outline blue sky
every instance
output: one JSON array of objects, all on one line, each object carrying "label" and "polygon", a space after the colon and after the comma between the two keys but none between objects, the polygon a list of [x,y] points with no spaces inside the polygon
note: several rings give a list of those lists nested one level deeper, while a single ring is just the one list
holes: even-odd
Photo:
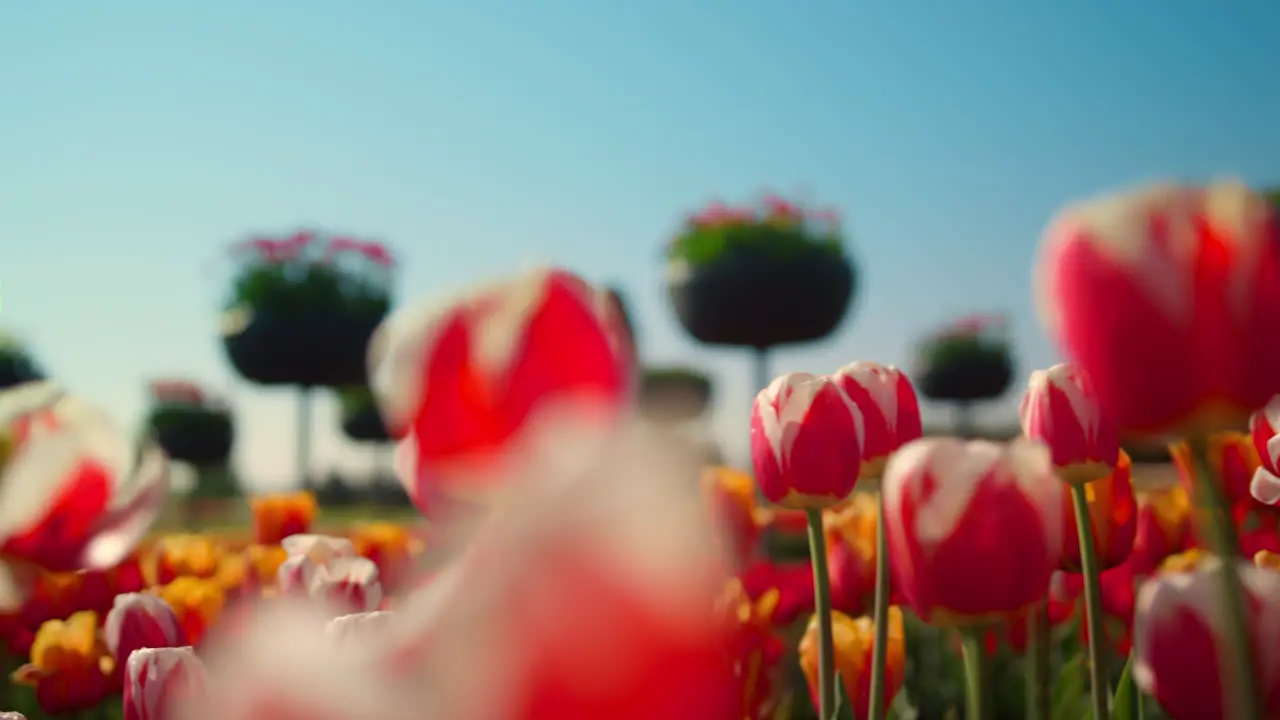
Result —
[{"label": "blue sky", "polygon": [[[238,465],[256,487],[282,486],[292,478],[293,395],[255,390],[233,379],[213,332],[229,269],[219,262],[225,245],[248,231],[286,231],[310,223],[387,240],[403,255],[402,296],[414,299],[540,262],[562,263],[596,280],[623,283],[631,294],[648,360],[703,365],[721,381],[714,429],[731,452],[744,448],[751,395],[749,359],[742,353],[701,349],[682,336],[662,293],[659,248],[686,211],[714,197],[741,201],[769,187],[843,209],[865,280],[853,314],[831,342],[776,354],[774,368],[828,371],[856,358],[906,364],[921,333],[969,310],[1011,313],[1024,374],[1057,358],[1029,310],[1029,268],[1040,230],[1059,203],[1109,187],[1160,177],[1207,178],[1229,172],[1254,183],[1280,182],[1280,96],[1275,93],[1280,2],[1115,2],[767,0],[517,0],[338,2],[115,0],[109,3],[44,0],[0,5],[0,325],[25,337],[56,376],[134,424],[144,408],[144,380],[157,375],[187,375],[228,392],[241,414]],[[371,457],[340,440],[328,399],[316,417],[316,464],[363,470]],[[989,413],[1011,419],[1016,392]]]}]

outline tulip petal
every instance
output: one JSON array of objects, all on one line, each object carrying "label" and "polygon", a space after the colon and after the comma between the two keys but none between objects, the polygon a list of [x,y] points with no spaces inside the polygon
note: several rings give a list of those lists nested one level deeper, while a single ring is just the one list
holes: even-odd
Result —
[{"label": "tulip petal", "polygon": [[1280,478],[1269,472],[1264,467],[1258,467],[1253,476],[1250,485],[1250,492],[1254,499],[1266,505],[1275,505],[1280,503]]}]

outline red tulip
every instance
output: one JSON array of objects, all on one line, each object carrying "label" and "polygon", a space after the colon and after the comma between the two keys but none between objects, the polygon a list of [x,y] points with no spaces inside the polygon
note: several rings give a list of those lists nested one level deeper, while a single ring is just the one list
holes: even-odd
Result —
[{"label": "red tulip", "polygon": [[116,596],[111,609],[106,617],[104,631],[106,643],[118,665],[125,663],[133,652],[143,648],[161,648],[182,647],[188,643],[174,611],[164,599],[149,593],[130,593]]},{"label": "red tulip", "polygon": [[439,495],[475,496],[493,488],[495,479],[509,469],[504,462],[529,446],[552,407],[585,406],[597,411],[587,422],[598,426],[600,418],[612,419],[630,397],[633,377],[621,321],[603,292],[564,270],[543,270],[483,288],[430,315],[417,311],[391,318],[370,343],[371,374],[382,411],[394,434],[406,431],[412,439],[415,467],[406,482],[410,496],[425,511]]},{"label": "red tulip", "polygon": [[0,609],[17,608],[30,585],[13,574],[16,566],[33,565],[57,571],[110,569],[121,562],[144,535],[162,508],[168,489],[168,463],[162,451],[147,446],[134,463],[131,443],[102,413],[75,398],[26,386],[0,393],[0,426],[9,436],[12,447],[0,477],[0,506],[5,512],[0,524],[0,555],[14,562],[14,566],[0,565]]},{"label": "red tulip", "polygon": [[[1165,572],[1144,584],[1139,592],[1134,634],[1135,680],[1174,720],[1217,720],[1227,718],[1218,648],[1223,631],[1215,573],[1219,572],[1219,560],[1205,557],[1192,570]],[[1265,716],[1280,716],[1280,656],[1280,574],[1236,560],[1248,600],[1248,617],[1255,661],[1251,664],[1262,693]],[[1233,667],[1225,670],[1231,673],[1247,672],[1247,668]]]},{"label": "red tulip", "polygon": [[862,477],[879,477],[890,454],[906,443],[921,437],[922,429],[918,400],[909,379],[894,366],[882,366],[869,362],[855,362],[840,369],[833,378],[862,414],[864,425],[864,441],[862,445]]},{"label": "red tulip", "polygon": [[1061,517],[1062,486],[1053,473],[1048,452],[1041,446],[1023,441],[1005,445],[982,441],[967,442],[952,438],[925,438],[906,445],[888,461],[882,487],[886,528],[894,582],[918,615],[932,624],[965,625],[1015,613],[1043,597],[1060,555],[1062,542]]},{"label": "red tulip", "polygon": [[183,703],[210,703],[205,685],[204,666],[191,647],[173,647],[143,648],[130,655],[126,667],[123,691],[123,720],[170,720],[177,717],[176,708]]},{"label": "red tulip", "polygon": [[1042,310],[1051,332],[1092,381],[1100,405],[1113,416],[1122,432],[1190,437],[1243,426],[1251,413],[1280,391],[1280,333],[1280,231],[1268,200],[1233,181],[1202,186],[1155,186],[1072,207],[1061,213],[1047,230],[1037,273]]},{"label": "red tulip", "polygon": [[[1124,563],[1132,553],[1137,532],[1138,509],[1132,482],[1132,467],[1128,455],[1121,450],[1119,461],[1109,475],[1091,482],[1085,486],[1089,512],[1089,520],[1094,538],[1094,546],[1100,570],[1112,568]],[[1074,573],[1082,572],[1082,563],[1073,502],[1065,485],[1062,491],[1063,550],[1060,569]]]},{"label": "red tulip", "polygon": [[751,448],[756,477],[763,495],[771,502],[795,508],[826,507],[845,499],[852,491],[859,477],[862,461],[861,447],[864,441],[863,415],[834,379],[802,373],[789,373],[776,379],[756,396],[751,421]]},{"label": "red tulip", "polygon": [[1107,476],[1118,463],[1120,449],[1118,433],[1111,421],[1097,406],[1091,385],[1080,369],[1071,364],[1059,364],[1045,370],[1032,373],[1028,388],[1022,400],[1019,413],[1023,432],[1028,438],[1045,444],[1050,450],[1053,464],[1061,478],[1070,483],[1087,483]]},{"label": "red tulip", "polygon": [[1280,504],[1280,439],[1276,439],[1280,433],[1280,395],[1272,398],[1264,408],[1251,416],[1250,427],[1252,440],[1258,454],[1261,466],[1251,479],[1250,492],[1255,499],[1267,505]]}]

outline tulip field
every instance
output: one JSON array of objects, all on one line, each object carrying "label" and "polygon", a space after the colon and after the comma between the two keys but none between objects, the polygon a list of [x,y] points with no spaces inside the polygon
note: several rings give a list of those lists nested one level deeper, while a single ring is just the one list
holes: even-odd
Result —
[{"label": "tulip field", "polygon": [[[1280,224],[1267,200],[1239,184],[1156,185],[1066,207],[1048,226],[1032,275],[1042,321],[1067,361],[1027,375],[1019,411],[1021,436],[1009,442],[923,435],[915,376],[928,375],[929,396],[965,402],[995,395],[1011,374],[1008,349],[982,335],[992,323],[965,321],[936,338],[928,373],[856,359],[830,375],[786,371],[757,392],[750,417],[751,468],[706,466],[670,424],[637,412],[638,347],[618,297],[563,268],[534,270],[386,316],[388,298],[361,285],[355,300],[306,234],[254,246],[262,255],[237,292],[277,312],[236,317],[259,335],[237,337],[227,351],[247,379],[266,385],[339,386],[365,375],[380,432],[397,442],[397,474],[421,518],[319,526],[316,498],[307,492],[247,498],[253,525],[244,531],[155,533],[177,447],[192,458],[226,458],[232,422],[221,408],[166,409],[167,433],[135,442],[91,402],[43,378],[0,389],[0,617],[9,682],[0,686],[0,719],[60,717],[144,720],[880,720],[884,718],[1264,720],[1280,714],[1280,513]],[[702,342],[762,347],[821,337],[837,324],[855,282],[834,219],[772,199],[762,210],[700,212],[670,250],[683,321]],[[795,307],[827,305],[819,322],[723,322],[722,289],[770,264],[831,283],[827,296],[799,281],[789,288]],[[1125,448],[1135,441],[1168,443],[1176,483],[1144,487]],[[384,276],[391,260],[357,243]],[[318,321],[345,317],[344,336]],[[318,359],[299,347],[333,349]]]}]

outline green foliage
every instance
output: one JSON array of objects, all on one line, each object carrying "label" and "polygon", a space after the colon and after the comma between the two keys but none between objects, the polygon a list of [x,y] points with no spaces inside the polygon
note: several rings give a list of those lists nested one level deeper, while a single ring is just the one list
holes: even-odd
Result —
[{"label": "green foliage", "polygon": [[313,312],[357,314],[384,314],[389,310],[391,299],[387,288],[373,280],[329,264],[314,261],[302,263],[282,263],[259,261],[245,266],[234,282],[228,307],[247,305],[253,308],[288,315]]},{"label": "green foliage", "polygon": [[1125,666],[1120,680],[1115,691],[1112,707],[1112,714],[1113,720],[1137,720],[1143,716],[1141,695],[1136,687],[1133,677],[1133,656],[1131,655]]},{"label": "green foliage", "polygon": [[843,243],[838,234],[819,233],[804,223],[787,224],[761,222],[751,223],[691,226],[671,244],[668,250],[668,258],[684,260],[694,267],[704,266],[715,262],[730,250],[742,250],[766,254],[783,261],[815,249],[830,253],[835,258],[843,254]]}]

